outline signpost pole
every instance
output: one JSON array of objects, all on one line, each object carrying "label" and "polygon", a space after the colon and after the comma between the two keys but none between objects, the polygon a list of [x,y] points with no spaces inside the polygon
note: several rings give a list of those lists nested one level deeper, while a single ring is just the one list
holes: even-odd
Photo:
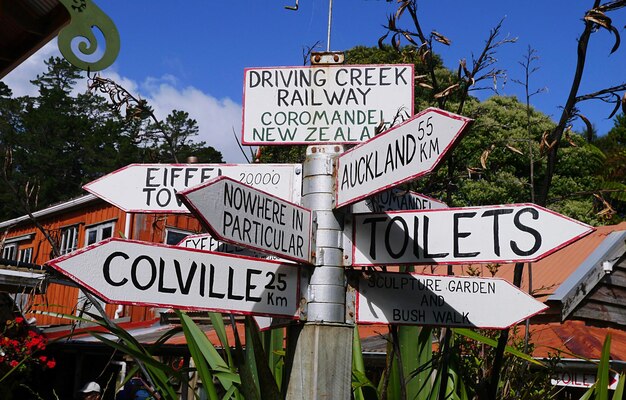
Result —
[{"label": "signpost pole", "polygon": [[335,145],[309,146],[304,166],[302,199],[303,206],[313,211],[313,220],[317,227],[314,238],[314,260],[307,297],[307,308],[305,321],[297,337],[287,392],[287,399],[351,399],[351,378],[353,326],[346,323],[346,289],[342,243],[343,217],[340,211],[335,210],[334,177],[334,167],[337,157],[343,150],[342,146]]}]

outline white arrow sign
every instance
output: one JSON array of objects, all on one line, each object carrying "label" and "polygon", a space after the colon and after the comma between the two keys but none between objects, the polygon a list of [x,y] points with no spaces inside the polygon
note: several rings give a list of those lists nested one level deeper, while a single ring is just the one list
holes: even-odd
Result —
[{"label": "white arrow sign", "polygon": [[212,235],[220,240],[299,262],[310,262],[311,212],[304,208],[226,177],[220,177],[203,184],[180,192],[179,196]]},{"label": "white arrow sign", "polygon": [[381,214],[355,214],[353,220],[353,265],[447,264],[533,262],[592,232],[592,227],[533,204],[514,204],[509,205],[444,209],[428,211],[392,211]]},{"label": "white arrow sign", "polygon": [[357,297],[357,323],[384,324],[400,324],[457,327],[472,327],[490,329],[504,329],[543,311],[548,307],[506,281],[498,278],[465,277],[396,273],[382,273],[374,272],[370,277],[359,277],[359,287]]},{"label": "white arrow sign", "polygon": [[227,176],[265,191],[283,194],[288,201],[299,202],[301,194],[301,165],[297,164],[131,164],[83,186],[84,189],[127,212],[150,213],[189,213],[189,211],[176,197],[177,192],[202,183],[219,176]]},{"label": "white arrow sign", "polygon": [[281,261],[286,261],[273,255],[269,255],[265,253],[246,248],[233,245],[219,240],[207,233],[203,234],[189,235],[176,245],[176,246],[194,249],[208,251],[212,251],[231,254],[235,255],[274,260]]},{"label": "white arrow sign", "polygon": [[380,212],[406,210],[427,210],[449,208],[445,203],[425,195],[417,193],[413,191],[408,191],[394,188],[379,193],[362,201],[352,204],[352,213]]},{"label": "white arrow sign", "polygon": [[401,124],[338,156],[336,207],[341,207],[399,184],[416,178],[432,171],[452,147],[472,120],[465,117],[446,112],[435,108],[429,108]]},{"label": "white arrow sign", "polygon": [[97,244],[52,260],[48,264],[110,303],[228,312],[250,315],[278,316],[295,319],[299,303],[299,269],[294,265],[187,249],[183,248],[121,239],[109,239]]},{"label": "white arrow sign", "polygon": [[412,115],[414,98],[413,91],[414,84],[413,64],[401,65],[344,65],[266,68],[250,68],[245,70],[244,83],[242,137],[243,144],[259,144],[278,145],[348,143],[362,142],[374,137],[376,129],[382,122],[388,126],[398,113]]}]

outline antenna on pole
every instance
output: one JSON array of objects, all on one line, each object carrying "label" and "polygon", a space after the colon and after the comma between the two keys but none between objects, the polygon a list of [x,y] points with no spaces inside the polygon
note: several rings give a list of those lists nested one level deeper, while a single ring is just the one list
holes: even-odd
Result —
[{"label": "antenna on pole", "polygon": [[[328,22],[327,35],[327,43],[326,52],[330,52],[331,35],[332,19],[332,10],[333,0],[329,0]],[[284,6],[284,8],[289,10],[296,11],[299,9],[299,0],[295,0],[295,5],[293,6]]]},{"label": "antenna on pole", "polygon": [[332,16],[332,8],[333,0],[329,0],[328,24],[327,37],[327,46],[326,51],[328,52],[332,51],[330,50],[331,36]]},{"label": "antenna on pole", "polygon": [[295,2],[295,6],[286,6],[283,8],[290,10],[297,11],[299,7],[299,0],[296,0]]}]

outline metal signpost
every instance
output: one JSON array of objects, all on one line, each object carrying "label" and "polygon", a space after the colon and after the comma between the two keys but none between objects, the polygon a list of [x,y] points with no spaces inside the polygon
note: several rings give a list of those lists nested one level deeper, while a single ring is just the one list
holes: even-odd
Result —
[{"label": "metal signpost", "polygon": [[219,176],[227,176],[264,191],[281,194],[284,199],[295,202],[301,201],[301,164],[131,164],[85,185],[84,189],[127,212],[146,213],[190,213],[176,197],[177,192],[202,183]]},{"label": "metal signpost", "polygon": [[241,246],[276,255],[291,260],[308,263],[311,257],[310,250],[312,228],[310,211],[304,208],[226,177],[218,177],[204,184],[182,191],[178,195],[211,234],[221,240]]},{"label": "metal signpost", "polygon": [[344,206],[402,183],[416,178],[432,171],[443,158],[446,153],[458,140],[461,134],[470,123],[471,119],[433,108],[428,108],[401,124],[338,156],[336,207]]},{"label": "metal signpost", "polygon": [[398,324],[497,329],[504,329],[543,311],[548,307],[514,286],[505,280],[494,278],[447,276],[403,273],[391,273],[375,272],[368,276],[360,276],[357,297],[357,322],[369,324]]},{"label": "metal signpost", "polygon": [[375,136],[378,125],[392,122],[398,113],[412,114],[414,97],[413,92],[414,73],[412,64],[400,65],[321,65],[299,67],[249,68],[244,71],[243,143],[273,145],[351,143],[363,142]]},{"label": "metal signpost", "polygon": [[592,227],[533,204],[514,204],[510,205],[445,209],[427,211],[394,211],[378,214],[355,214],[353,220],[353,265],[449,264],[533,262],[592,232]]},{"label": "metal signpost", "polygon": [[300,272],[296,265],[187,249],[178,247],[118,239],[109,239],[97,244],[52,260],[48,264],[74,281],[87,288],[109,303],[177,308],[192,310],[207,310],[248,315],[274,316],[293,319],[297,318],[300,298]]}]

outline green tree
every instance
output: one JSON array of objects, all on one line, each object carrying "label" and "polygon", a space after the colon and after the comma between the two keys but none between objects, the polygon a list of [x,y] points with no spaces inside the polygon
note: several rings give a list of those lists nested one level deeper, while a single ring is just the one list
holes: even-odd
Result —
[{"label": "green tree", "polygon": [[63,59],[53,57],[46,61],[47,70],[31,82],[38,87],[38,95],[12,98],[10,89],[4,84],[0,85],[0,142],[4,168],[3,173],[5,184],[0,187],[0,216],[5,219],[21,215],[63,200],[83,194],[82,185],[114,170],[134,162],[169,162],[183,160],[194,154],[202,162],[222,162],[221,153],[202,142],[191,141],[198,133],[197,123],[184,111],[173,111],[164,122],[148,124],[145,117],[151,115],[144,110],[128,112],[123,117],[119,107],[92,91],[72,95],[81,76],[80,72]]}]

